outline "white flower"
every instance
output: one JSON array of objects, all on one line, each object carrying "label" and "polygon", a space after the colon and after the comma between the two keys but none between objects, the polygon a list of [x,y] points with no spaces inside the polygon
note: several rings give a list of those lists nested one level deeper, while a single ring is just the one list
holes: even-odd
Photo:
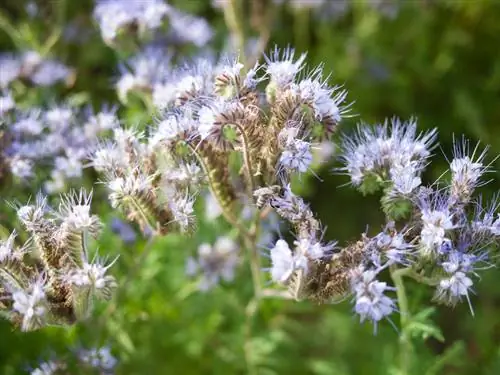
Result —
[{"label": "white flower", "polygon": [[194,213],[193,205],[194,203],[194,198],[190,197],[187,195],[183,197],[177,197],[171,200],[169,205],[171,209],[175,219],[179,224],[182,230],[187,230],[193,221],[194,217],[193,213]]},{"label": "white flower", "polygon": [[215,197],[211,192],[209,192],[204,200],[205,204],[205,216],[208,221],[211,221],[216,219],[222,215],[222,209],[218,201]]},{"label": "white flower", "polygon": [[394,184],[393,189],[393,194],[404,196],[408,196],[418,188],[421,184],[421,179],[418,175],[419,171],[411,165],[404,166],[396,165],[390,169],[391,180],[392,180]]},{"label": "white flower", "polygon": [[90,211],[91,207],[92,193],[88,194],[82,189],[79,193],[73,192],[62,197],[59,207],[58,217],[72,230],[76,229],[81,231],[86,230],[90,231],[91,233],[95,233],[99,230],[101,225],[100,220],[96,215],[91,215]]},{"label": "white flower", "polygon": [[135,88],[137,84],[137,80],[135,76],[129,73],[126,74],[122,76],[121,76],[116,85],[118,96],[123,102],[126,102],[127,94]]},{"label": "white flower", "polygon": [[199,119],[199,125],[198,130],[202,139],[206,138],[210,135],[213,128],[216,117],[214,111],[209,107],[205,106],[200,109],[198,113]]},{"label": "white flower", "polygon": [[[0,116],[3,116],[8,112],[16,108],[16,104],[15,102],[10,94],[6,94],[8,95],[0,96]],[[0,68],[1,70],[1,65]]]},{"label": "white flower", "polygon": [[[318,76],[314,79],[307,79],[303,80],[297,85],[294,88],[299,94],[303,101],[310,103],[314,111],[315,118],[320,121],[329,118],[339,123],[341,119],[341,109],[339,108],[341,104],[345,99],[348,93],[344,90],[340,91],[334,95],[336,88],[329,88],[326,83],[322,83]],[[320,75],[319,69],[316,75]]]},{"label": "white flower", "polygon": [[0,263],[5,261],[12,257],[14,254],[15,248],[15,244],[14,242],[17,235],[15,231],[13,231],[5,241],[0,241]]},{"label": "white flower", "polygon": [[272,265],[271,270],[271,277],[274,282],[282,283],[286,283],[291,276],[295,268],[295,264],[293,256],[291,251],[286,241],[280,239],[270,251]]},{"label": "white flower", "polygon": [[454,157],[450,164],[451,176],[451,186],[450,188],[452,197],[459,201],[464,202],[469,200],[475,188],[484,184],[479,180],[484,173],[489,172],[489,168],[483,164],[488,148],[487,146],[479,155],[475,155],[478,153],[479,143],[474,147],[473,152],[470,152],[470,145],[468,140],[462,137],[462,142],[460,143],[454,141],[454,150],[453,155]]},{"label": "white flower", "polygon": [[69,127],[74,115],[72,110],[68,107],[55,107],[48,110],[45,114],[45,119],[50,128],[54,130],[60,130]]},{"label": "white flower", "polygon": [[57,363],[53,361],[48,361],[50,362],[44,362],[40,364],[38,368],[35,369],[29,374],[34,375],[55,375],[60,368],[60,367]]},{"label": "white flower", "polygon": [[[351,178],[351,182],[355,186],[361,185],[366,177],[376,174],[384,178],[389,173],[393,181],[401,191],[411,191],[419,182],[418,178],[427,164],[427,159],[430,155],[431,150],[435,147],[436,129],[425,133],[416,134],[416,122],[413,118],[405,123],[394,117],[390,122],[386,121],[383,125],[379,125],[374,128],[363,126],[358,126],[357,134],[351,137],[345,137],[343,141],[343,153],[341,157],[346,165],[343,169]],[[412,173],[404,171],[411,168]]]},{"label": "white flower", "polygon": [[438,294],[448,294],[452,298],[468,297],[469,290],[473,284],[472,280],[463,272],[460,271],[455,273],[449,278],[441,280],[439,286],[438,290]]},{"label": "white flower", "polygon": [[421,243],[426,247],[430,249],[435,249],[440,246],[446,237],[446,231],[456,228],[452,221],[453,216],[448,211],[434,210],[422,211],[422,219],[423,227],[421,233]]},{"label": "white flower", "polygon": [[13,175],[21,179],[25,179],[29,178],[33,176],[33,169],[34,165],[31,160],[15,157],[9,160],[10,168]]},{"label": "white flower", "polygon": [[76,154],[68,150],[67,152],[69,156],[56,157],[55,162],[55,169],[63,174],[66,178],[81,178],[83,171],[83,166],[80,157]]},{"label": "white flower", "polygon": [[293,82],[296,75],[302,70],[306,58],[306,54],[303,54],[294,62],[295,51],[291,48],[287,48],[281,51],[276,47],[270,56],[264,56],[267,64],[266,71],[269,76],[270,76],[271,82],[275,83],[278,87],[282,89]]},{"label": "white flower", "polygon": [[208,290],[217,284],[221,278],[226,281],[232,281],[234,278],[235,269],[239,262],[238,251],[238,245],[229,237],[222,236],[218,238],[213,246],[207,243],[201,244],[198,248],[198,259],[188,258],[186,266],[186,273],[190,276],[194,276],[197,272],[202,272],[202,277],[199,284],[200,290]]},{"label": "white flower", "polygon": [[17,290],[12,293],[13,305],[13,310],[21,314],[23,319],[22,320],[21,328],[23,331],[27,331],[41,327],[45,321],[47,310],[47,304],[43,281],[44,280],[40,279],[30,285],[29,291],[23,290]]},{"label": "white flower", "polygon": [[171,83],[159,83],[154,85],[152,95],[153,103],[158,109],[162,109],[167,107],[175,101],[176,97],[176,86]]},{"label": "white flower", "polygon": [[280,162],[282,166],[288,169],[300,172],[306,172],[312,162],[313,157],[311,151],[311,147],[310,143],[296,139],[288,144],[286,149],[282,153],[280,157]]},{"label": "white flower", "polygon": [[96,297],[101,298],[109,298],[111,289],[116,287],[116,283],[114,277],[106,274],[108,270],[112,265],[113,263],[106,266],[98,263],[89,263],[85,262],[82,268],[74,269],[71,272],[67,277],[67,281],[74,286],[84,288],[86,287],[95,292]]},{"label": "white flower", "polygon": [[331,251],[334,247],[336,243],[332,243],[324,246],[318,241],[312,241],[306,237],[301,239],[294,242],[295,248],[295,257],[298,257],[300,255],[304,256],[308,259],[313,260],[318,260],[326,256],[328,256]]}]

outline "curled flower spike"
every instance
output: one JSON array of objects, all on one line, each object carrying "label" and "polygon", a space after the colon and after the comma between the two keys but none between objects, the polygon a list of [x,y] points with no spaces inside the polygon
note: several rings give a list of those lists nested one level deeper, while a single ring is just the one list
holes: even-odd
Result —
[{"label": "curled flower spike", "polygon": [[38,195],[34,205],[20,206],[17,211],[19,218],[32,238],[18,249],[14,244],[15,232],[5,241],[0,242],[0,285],[5,292],[1,308],[8,311],[2,312],[23,330],[33,330],[49,325],[66,325],[87,317],[91,312],[93,299],[109,299],[112,291],[116,286],[115,278],[105,273],[112,265],[102,266],[99,262],[89,263],[88,235],[97,236],[101,225],[98,217],[90,213],[91,194],[87,195],[84,191],[61,197],[62,202],[57,210],[49,208],[45,197]]}]

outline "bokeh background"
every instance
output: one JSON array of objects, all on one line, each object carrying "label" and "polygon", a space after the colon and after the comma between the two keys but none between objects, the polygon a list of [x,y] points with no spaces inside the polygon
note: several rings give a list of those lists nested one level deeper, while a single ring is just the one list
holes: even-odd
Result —
[{"label": "bokeh background", "polygon": [[[245,306],[252,294],[251,278],[247,265],[240,267],[236,281],[201,294],[184,272],[186,258],[194,253],[201,242],[211,242],[228,227],[222,222],[202,223],[195,235],[188,238],[171,235],[149,243],[138,234],[135,242],[127,244],[111,230],[112,215],[102,188],[96,187],[94,206],[108,224],[97,244],[100,254],[121,255],[113,271],[118,279],[128,278],[111,308],[106,305],[98,306],[94,319],[70,328],[51,328],[29,333],[15,332],[7,321],[0,320],[0,374],[20,374],[41,360],[70,353],[71,347],[109,345],[119,361],[117,374],[246,374],[244,346],[261,374],[397,374],[398,331],[387,322],[380,325],[375,336],[370,324],[360,325],[351,312],[349,301],[340,304],[319,306],[306,302],[265,300],[252,327],[252,338],[246,335]],[[489,160],[500,153],[500,1],[462,0],[353,1],[327,0],[319,10],[306,0],[299,7],[285,1],[276,6],[269,1],[246,1],[244,10],[250,25],[258,16],[258,6],[273,7],[271,35],[267,47],[292,45],[300,52],[307,51],[309,64],[324,64],[334,83],[341,83],[348,90],[354,116],[344,121],[342,131],[348,132],[359,122],[376,123],[394,115],[405,119],[415,115],[422,130],[438,127],[441,147],[425,177],[430,182],[446,169],[445,155],[451,155],[452,136],[462,134],[490,145]],[[415,352],[411,370],[413,374],[500,374],[500,273],[494,269],[483,273],[472,299],[475,315],[471,315],[466,303],[453,308],[431,307],[432,291],[409,282],[410,310],[415,313],[425,310],[418,318],[423,328],[413,340]],[[25,97],[34,102],[73,95],[79,100],[97,105],[117,102],[113,81],[118,73],[118,57],[102,41],[92,18],[93,2],[88,0],[47,1],[2,0],[1,14],[29,36],[49,35],[56,19],[64,24],[64,36],[51,49],[52,54],[76,70],[74,86],[55,92],[27,92]],[[364,197],[347,187],[345,177],[332,174],[333,163],[318,171],[322,181],[313,177],[303,178],[298,187],[328,228],[327,237],[342,242],[353,240],[365,229],[377,231],[383,218],[376,196]],[[229,37],[223,14],[208,0],[181,0],[170,2],[179,8],[207,19],[216,34],[211,44],[215,51],[221,48]],[[148,122],[140,105],[120,109],[120,114],[127,123]],[[482,190],[489,197],[499,190],[498,161],[489,176],[493,181]],[[22,197],[19,188],[6,184],[0,188],[2,201]],[[0,50],[13,52],[16,48],[8,34],[0,29]],[[7,205],[1,205],[0,223],[10,229],[13,212]],[[153,246],[141,266],[136,266],[145,246]],[[187,47],[181,53],[187,55],[197,52]]]}]

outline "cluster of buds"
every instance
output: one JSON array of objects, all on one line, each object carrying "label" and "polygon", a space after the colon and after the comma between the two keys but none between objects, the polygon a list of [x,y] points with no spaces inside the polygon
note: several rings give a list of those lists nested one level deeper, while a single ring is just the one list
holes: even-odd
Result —
[{"label": "cluster of buds", "polygon": [[90,213],[91,196],[82,191],[61,198],[61,203],[56,211],[47,206],[46,198],[39,195],[35,203],[17,207],[17,216],[31,238],[21,246],[16,245],[17,234],[15,231],[5,240],[0,241],[0,292],[2,296],[0,306],[3,314],[24,331],[34,330],[49,325],[63,325],[72,324],[79,320],[86,319],[90,314],[96,299],[109,299],[116,284],[114,278],[106,273],[112,263],[107,265],[89,253],[89,239],[98,237],[101,227],[101,223],[98,217]]}]

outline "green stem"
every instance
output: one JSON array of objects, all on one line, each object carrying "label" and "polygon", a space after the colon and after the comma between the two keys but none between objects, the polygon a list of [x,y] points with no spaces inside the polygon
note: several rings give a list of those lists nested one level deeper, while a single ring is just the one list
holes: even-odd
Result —
[{"label": "green stem", "polygon": [[3,12],[0,12],[0,30],[3,30],[10,38],[15,45],[19,50],[22,50],[23,48],[21,37],[19,33],[7,17]]},{"label": "green stem", "polygon": [[245,128],[239,123],[235,122],[233,125],[237,127],[240,134],[242,145],[243,156],[243,160],[245,168],[247,174],[248,190],[249,196],[252,197],[254,190],[254,181],[253,170],[251,162],[250,151],[250,143],[247,135],[245,132]]},{"label": "green stem", "polygon": [[400,366],[401,374],[408,375],[410,370],[412,347],[411,342],[407,332],[407,326],[410,319],[410,312],[403,277],[404,272],[399,271],[395,266],[391,266],[390,271],[391,277],[395,285],[399,309],[401,331],[399,339],[400,345]]},{"label": "green stem", "polygon": [[248,374],[257,374],[258,372],[251,356],[252,344],[252,327],[255,316],[259,309],[262,297],[261,268],[260,255],[257,248],[258,231],[260,226],[260,214],[257,212],[250,230],[242,233],[244,241],[250,256],[250,266],[254,290],[254,295],[246,306],[245,313],[246,317],[245,322],[245,342],[244,347],[245,359]]},{"label": "green stem", "polygon": [[295,20],[294,25],[295,43],[296,47],[300,50],[305,50],[308,48],[309,40],[309,29],[310,11],[307,9],[297,8],[294,15]]},{"label": "green stem", "polygon": [[240,54],[240,60],[246,68],[247,64],[245,53],[245,34],[243,21],[239,15],[238,6],[238,0],[229,0],[227,4],[224,7],[224,15],[226,24],[231,33],[235,37],[237,44],[237,48]]},{"label": "green stem", "polygon": [[395,270],[394,273],[397,277],[401,277],[406,276],[413,279],[418,282],[427,285],[431,286],[435,286],[439,284],[440,280],[438,279],[427,277],[415,271],[413,268],[409,267],[410,268],[404,268]]}]

